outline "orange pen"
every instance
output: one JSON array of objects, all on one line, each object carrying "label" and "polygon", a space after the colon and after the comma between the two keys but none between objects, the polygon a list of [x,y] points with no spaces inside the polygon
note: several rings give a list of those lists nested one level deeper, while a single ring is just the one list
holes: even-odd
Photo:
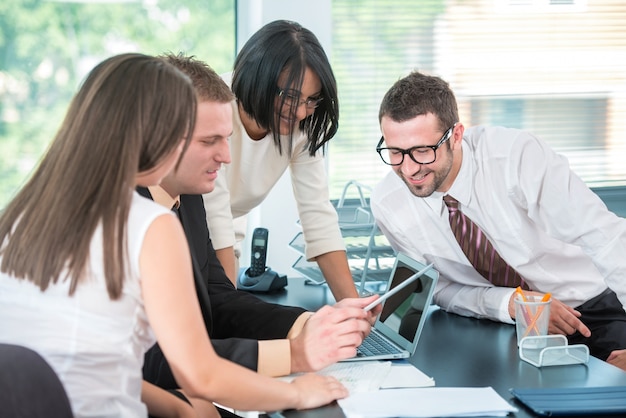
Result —
[{"label": "orange pen", "polygon": [[[536,327],[536,323],[543,311],[545,305],[541,305],[538,309],[535,315],[530,323],[527,328],[523,336],[524,337],[528,336],[533,327],[538,334],[538,330]],[[551,297],[551,293],[548,292],[542,297],[541,302],[547,302]]]},{"label": "orange pen", "polygon": [[[527,302],[527,299],[522,289],[518,286],[516,289],[516,292],[522,300],[523,302]],[[522,313],[524,317],[526,323],[528,323],[531,321],[530,316],[530,314],[527,308],[526,309],[522,309]]]}]

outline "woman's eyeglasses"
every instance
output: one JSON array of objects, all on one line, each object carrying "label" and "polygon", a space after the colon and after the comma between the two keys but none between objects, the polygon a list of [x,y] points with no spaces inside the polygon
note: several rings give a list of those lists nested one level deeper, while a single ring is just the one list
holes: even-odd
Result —
[{"label": "woman's eyeglasses", "polygon": [[284,90],[280,89],[277,95],[282,98],[284,105],[297,108],[303,105],[310,110],[317,108],[322,101],[324,97],[314,98],[308,98],[304,100],[299,100],[300,93],[293,90]]}]

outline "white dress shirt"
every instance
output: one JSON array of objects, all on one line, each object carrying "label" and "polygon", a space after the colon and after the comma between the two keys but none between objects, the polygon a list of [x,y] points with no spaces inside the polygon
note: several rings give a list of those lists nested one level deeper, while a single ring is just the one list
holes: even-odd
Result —
[{"label": "white dress shirt", "polygon": [[[460,202],[460,210],[481,228],[503,259],[520,273],[532,290],[551,293],[554,297],[570,306],[575,307],[600,294],[608,286],[616,292],[623,305],[626,301],[626,221],[609,211],[601,200],[571,170],[565,157],[556,153],[544,142],[526,132],[508,128],[479,126],[465,130],[462,146],[463,158],[459,173],[448,193]],[[509,323],[513,322],[508,312],[508,301],[514,289],[494,286],[472,268],[451,231],[442,193],[436,192],[426,198],[415,197],[395,172],[391,172],[377,185],[372,195],[372,210],[379,226],[394,248],[426,263],[433,262],[441,276],[434,295],[434,301],[445,310],[467,316],[482,317]]]}]

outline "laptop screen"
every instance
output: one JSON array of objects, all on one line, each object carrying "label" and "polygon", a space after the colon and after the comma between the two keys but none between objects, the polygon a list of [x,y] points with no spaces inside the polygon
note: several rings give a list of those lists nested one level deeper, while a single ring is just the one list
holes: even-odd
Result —
[{"label": "laptop screen", "polygon": [[[438,278],[437,270],[431,269],[384,302],[382,311],[377,320],[375,327],[384,334],[406,350],[413,352],[425,321],[425,314],[431,303],[435,284]],[[426,266],[399,252],[395,262],[390,282],[390,289],[396,286]]]}]

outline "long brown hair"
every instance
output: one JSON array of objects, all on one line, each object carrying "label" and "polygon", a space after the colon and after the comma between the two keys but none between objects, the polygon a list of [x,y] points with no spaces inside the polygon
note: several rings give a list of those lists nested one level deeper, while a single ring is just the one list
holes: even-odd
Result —
[{"label": "long brown hair", "polygon": [[[195,93],[187,76],[162,59],[140,54],[122,54],[105,60],[93,69],[72,101],[62,125],[33,175],[0,216],[1,270],[17,278],[30,280],[44,290],[52,283],[69,278],[71,295],[88,269],[90,243],[97,226],[101,224],[103,233],[103,262],[108,294],[111,299],[119,298],[128,269],[126,234],[127,221],[137,173],[154,169],[184,140],[188,142],[194,128],[196,109]],[[59,277],[66,268],[68,277]]]}]

